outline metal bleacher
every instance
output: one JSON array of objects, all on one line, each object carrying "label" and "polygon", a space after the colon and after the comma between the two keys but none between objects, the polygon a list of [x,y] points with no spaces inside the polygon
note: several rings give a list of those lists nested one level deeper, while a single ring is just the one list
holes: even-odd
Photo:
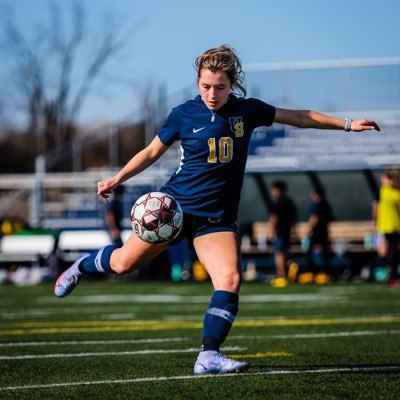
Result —
[{"label": "metal bleacher", "polygon": [[[277,171],[319,171],[379,169],[398,164],[400,159],[400,115],[398,120],[383,124],[381,132],[346,133],[342,131],[320,131],[313,129],[286,128],[284,136],[275,138],[267,145],[259,144],[249,156],[247,167],[248,171],[254,172]],[[259,129],[256,134],[260,136],[269,136],[269,131],[265,129]]]}]

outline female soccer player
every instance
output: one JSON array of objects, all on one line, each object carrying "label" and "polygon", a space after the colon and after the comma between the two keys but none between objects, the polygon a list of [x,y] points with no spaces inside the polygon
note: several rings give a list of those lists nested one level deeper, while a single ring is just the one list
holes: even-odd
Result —
[{"label": "female soccer player", "polygon": [[[184,213],[184,225],[180,235],[191,241],[199,259],[209,274],[215,291],[204,317],[202,347],[194,366],[195,374],[241,372],[248,370],[249,364],[229,358],[219,353],[219,348],[227,336],[238,311],[239,295],[241,280],[241,259],[237,223],[237,214],[251,134],[258,126],[271,126],[274,122],[306,128],[333,129],[351,131],[380,130],[376,122],[368,120],[339,119],[312,111],[280,109],[253,98],[246,99],[242,68],[236,53],[229,46],[221,46],[207,51],[195,60],[199,93],[197,97],[180,105],[172,110],[164,125],[149,145],[133,157],[115,176],[98,183],[98,195],[106,201],[114,188],[143,171],[157,160],[175,141],[179,140],[182,152],[180,167],[160,190],[173,196],[180,204]],[[151,245],[132,234],[121,248],[111,245],[91,254],[84,254],[58,278],[55,288],[56,297],[64,297],[74,289],[84,274],[100,272],[122,274],[131,272],[166,249],[169,245]]]}]

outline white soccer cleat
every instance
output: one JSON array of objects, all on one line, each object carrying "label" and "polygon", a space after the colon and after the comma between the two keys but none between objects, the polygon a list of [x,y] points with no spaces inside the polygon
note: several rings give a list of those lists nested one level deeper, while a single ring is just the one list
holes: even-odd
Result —
[{"label": "white soccer cleat", "polygon": [[79,266],[82,261],[90,255],[89,253],[85,253],[77,260],[66,270],[60,275],[56,282],[54,290],[56,296],[60,298],[64,297],[71,293],[71,292],[78,284],[83,275],[79,270]]},{"label": "white soccer cleat", "polygon": [[249,367],[249,363],[245,362],[241,362],[234,359],[228,357],[216,351],[204,351],[200,352],[194,366],[194,374],[213,374],[236,373],[243,373],[247,371]]}]

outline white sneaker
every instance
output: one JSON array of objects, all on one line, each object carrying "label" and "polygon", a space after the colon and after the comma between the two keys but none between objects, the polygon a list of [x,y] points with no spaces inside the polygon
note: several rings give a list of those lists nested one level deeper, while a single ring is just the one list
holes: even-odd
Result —
[{"label": "white sneaker", "polygon": [[245,362],[241,362],[228,357],[216,351],[201,351],[194,365],[194,374],[212,374],[235,373],[243,373],[247,371],[249,367],[249,363]]},{"label": "white sneaker", "polygon": [[61,298],[67,296],[77,286],[83,275],[83,273],[79,271],[79,266],[82,261],[90,255],[90,253],[85,253],[77,260],[66,270],[60,275],[56,282],[54,290],[57,297]]}]

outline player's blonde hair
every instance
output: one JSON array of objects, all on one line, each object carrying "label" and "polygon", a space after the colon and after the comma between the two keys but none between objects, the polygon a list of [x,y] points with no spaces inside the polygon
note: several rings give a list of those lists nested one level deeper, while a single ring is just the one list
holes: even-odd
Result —
[{"label": "player's blonde hair", "polygon": [[244,73],[239,59],[235,51],[230,47],[226,45],[222,45],[217,48],[209,49],[195,59],[194,65],[197,71],[197,84],[199,81],[202,68],[203,69],[207,69],[213,72],[221,71],[225,71],[231,83],[233,90],[236,90],[244,96],[248,94],[244,82]]}]

